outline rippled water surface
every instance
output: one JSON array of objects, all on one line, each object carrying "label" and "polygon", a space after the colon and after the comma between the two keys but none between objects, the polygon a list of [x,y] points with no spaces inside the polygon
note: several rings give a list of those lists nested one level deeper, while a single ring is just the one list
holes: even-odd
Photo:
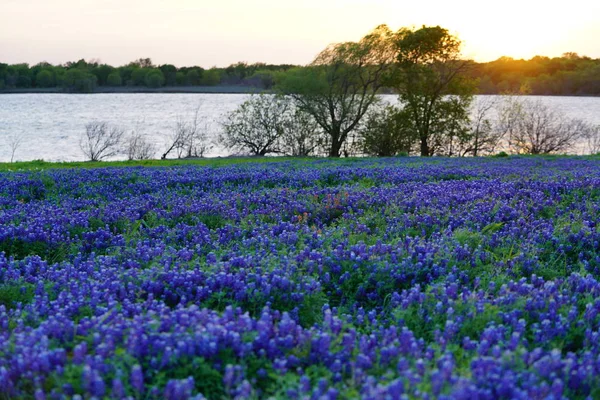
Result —
[{"label": "rippled water surface", "polygon": [[[209,131],[213,139],[219,132],[219,122],[224,114],[234,109],[249,96],[245,94],[152,94],[8,94],[0,95],[0,161],[10,161],[10,148],[6,143],[9,136],[20,136],[24,139],[15,154],[15,160],[27,160],[42,159],[50,161],[64,161],[83,160],[83,155],[79,147],[79,139],[86,123],[93,121],[104,121],[121,126],[129,131],[135,129],[141,130],[155,143],[157,150],[157,158],[164,148],[178,118],[191,119],[196,108],[200,107],[199,115],[202,119],[202,126]],[[545,103],[574,118],[578,118],[600,125],[600,98],[582,97],[538,97]],[[226,155],[227,151],[215,145],[208,156]],[[389,96],[387,100],[394,101],[395,96]],[[479,101],[487,96],[478,96]]]}]

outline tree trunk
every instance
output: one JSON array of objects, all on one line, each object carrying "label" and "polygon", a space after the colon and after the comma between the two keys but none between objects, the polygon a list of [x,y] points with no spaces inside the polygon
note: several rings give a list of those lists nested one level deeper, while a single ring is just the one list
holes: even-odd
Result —
[{"label": "tree trunk", "polygon": [[341,146],[334,146],[333,143],[329,153],[329,157],[334,158],[339,158],[340,156],[340,150]]},{"label": "tree trunk", "polygon": [[339,132],[338,134],[332,134],[331,136],[332,142],[331,140],[331,145],[329,153],[329,157],[335,158],[339,158],[340,156],[340,152],[343,142],[340,137],[340,136]]},{"label": "tree trunk", "polygon": [[429,157],[430,155],[430,150],[427,142],[427,138],[425,137],[421,137],[420,150],[421,148],[421,156],[424,157]]}]

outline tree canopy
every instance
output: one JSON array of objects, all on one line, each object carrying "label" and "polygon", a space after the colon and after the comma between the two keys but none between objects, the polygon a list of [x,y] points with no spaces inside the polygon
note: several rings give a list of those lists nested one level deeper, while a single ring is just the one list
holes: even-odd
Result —
[{"label": "tree canopy", "polygon": [[355,130],[368,110],[377,100],[378,91],[386,85],[393,61],[394,53],[392,38],[393,33],[386,25],[381,25],[357,42],[348,42],[331,45],[321,52],[308,67],[294,69],[285,74],[278,87],[281,92],[293,97],[298,108],[312,116],[328,137],[329,144],[327,152],[330,157],[339,157],[350,133]]},{"label": "tree canopy", "polygon": [[465,131],[458,123],[464,120],[475,89],[472,78],[466,75],[470,62],[462,58],[460,51],[461,41],[440,26],[430,27],[424,26],[416,30],[402,29],[398,32],[396,43],[396,59],[399,69],[398,77],[391,82],[400,94],[400,99],[410,119],[420,143],[420,152],[422,156],[430,156],[435,154],[449,136],[461,136]]}]

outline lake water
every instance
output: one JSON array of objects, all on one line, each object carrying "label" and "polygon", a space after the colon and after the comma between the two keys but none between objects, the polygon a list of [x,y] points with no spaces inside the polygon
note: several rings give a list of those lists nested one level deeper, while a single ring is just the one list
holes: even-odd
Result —
[{"label": "lake water", "polygon": [[[9,137],[22,137],[22,142],[15,152],[15,160],[75,161],[85,159],[79,147],[79,140],[86,124],[93,121],[103,121],[120,126],[129,131],[136,129],[144,133],[157,146],[156,158],[164,150],[178,118],[192,119],[196,108],[200,107],[199,114],[202,120],[202,125],[214,139],[218,134],[223,115],[234,109],[250,95],[244,94],[153,94],[0,94],[0,161],[9,161],[11,154],[10,147],[7,143]],[[546,104],[573,118],[582,119],[600,126],[600,98],[586,97],[535,97]],[[206,155],[211,156],[227,155],[227,151],[217,145]],[[476,102],[492,97],[498,100],[498,96],[477,96]],[[395,101],[396,96],[385,96],[387,101]]]}]

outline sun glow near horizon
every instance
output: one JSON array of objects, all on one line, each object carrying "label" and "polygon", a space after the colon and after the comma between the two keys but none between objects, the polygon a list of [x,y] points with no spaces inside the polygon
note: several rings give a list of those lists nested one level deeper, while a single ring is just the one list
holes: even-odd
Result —
[{"label": "sun glow near horizon", "polygon": [[545,1],[506,0],[502,3],[482,6],[481,2],[462,0],[453,3],[434,1],[424,5],[415,3],[402,4],[395,0],[311,0],[297,1],[257,0],[253,2],[226,0],[219,3],[202,0],[175,0],[171,2],[160,0],[134,0],[124,3],[119,0],[104,0],[100,6],[93,0],[58,0],[51,2],[39,0],[4,0],[3,11],[5,18],[0,28],[0,62],[27,62],[33,64],[44,60],[55,64],[82,58],[97,58],[107,63],[119,65],[140,57],[151,57],[156,63],[172,63],[178,65],[225,66],[238,61],[277,63],[306,64],[329,43],[358,39],[378,25],[385,23],[392,29],[425,25],[440,25],[462,39],[464,56],[480,61],[489,61],[505,56],[516,58],[530,58],[536,55],[558,56],[566,52],[574,52],[600,59],[600,46],[595,42],[600,35],[600,25],[596,20],[600,12],[600,3],[587,0],[572,0],[567,6]]},{"label": "sun glow near horizon", "polygon": [[559,56],[566,52],[574,52],[596,58],[600,58],[600,46],[596,38],[600,37],[600,25],[597,20],[600,13],[600,3],[587,0],[572,0],[568,7],[552,1],[505,0],[501,3],[483,5],[478,1],[460,1],[452,3],[433,2],[431,7],[426,9],[418,5],[396,5],[397,15],[388,18],[392,20],[390,25],[393,29],[403,26],[440,25],[459,37],[463,44],[463,55],[481,62],[491,61],[503,56],[528,59],[538,55],[552,57]]}]

